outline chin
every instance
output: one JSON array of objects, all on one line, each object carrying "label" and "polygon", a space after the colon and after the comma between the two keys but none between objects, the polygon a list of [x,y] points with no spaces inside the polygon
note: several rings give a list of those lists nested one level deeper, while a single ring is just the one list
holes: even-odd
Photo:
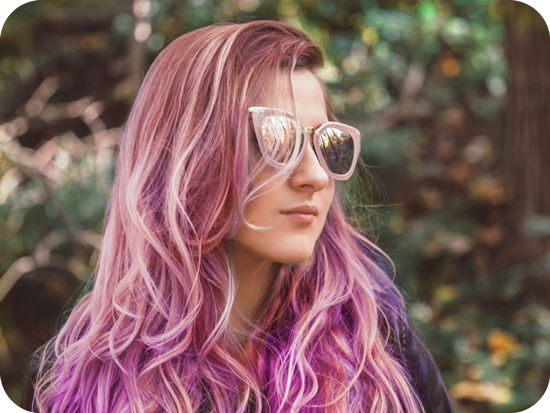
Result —
[{"label": "chin", "polygon": [[305,263],[309,261],[313,254],[314,250],[313,248],[301,251],[294,250],[289,252],[279,259],[274,260],[284,264],[289,264],[293,265]]}]

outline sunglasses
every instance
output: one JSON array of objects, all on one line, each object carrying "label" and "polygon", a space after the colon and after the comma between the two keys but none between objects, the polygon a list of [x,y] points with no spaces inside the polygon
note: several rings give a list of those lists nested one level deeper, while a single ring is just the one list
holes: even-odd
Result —
[{"label": "sunglasses", "polygon": [[[252,117],[256,139],[263,157],[268,164],[274,167],[280,167],[287,164],[293,156],[301,158],[305,152],[306,129],[312,131],[312,144],[320,164],[329,177],[338,180],[346,180],[351,176],[356,165],[360,149],[360,132],[351,126],[336,122],[328,122],[316,128],[310,127],[306,128],[300,123],[298,127],[294,116],[288,112],[280,110],[262,107],[250,107],[249,111]],[[297,134],[298,129],[302,134]]]}]

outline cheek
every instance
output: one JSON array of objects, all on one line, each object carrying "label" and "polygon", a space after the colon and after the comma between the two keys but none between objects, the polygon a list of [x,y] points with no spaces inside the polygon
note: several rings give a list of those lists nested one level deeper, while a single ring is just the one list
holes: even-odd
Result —
[{"label": "cheek", "polygon": [[263,195],[248,204],[244,212],[244,220],[241,221],[235,237],[236,242],[252,250],[265,248],[267,243],[270,239],[269,235],[274,230],[258,230],[247,225],[247,223],[254,226],[266,228],[275,226],[278,227],[282,221],[282,216],[278,216],[274,202],[275,200],[266,195]]},{"label": "cheek", "polygon": [[318,235],[319,237],[323,229],[326,224],[327,217],[332,204],[334,198],[335,190],[333,182],[330,182],[325,189],[322,194],[320,194],[318,206],[322,212],[324,218],[318,230]]},{"label": "cheek", "polygon": [[334,181],[331,179],[330,183],[327,186],[324,191],[322,195],[322,199],[323,205],[327,214],[333,201],[335,192],[335,188]]},{"label": "cheek", "polygon": [[249,203],[246,208],[244,213],[244,217],[247,222],[253,225],[268,227],[274,224],[273,221],[277,216],[277,212],[278,198],[270,193],[263,195]]}]

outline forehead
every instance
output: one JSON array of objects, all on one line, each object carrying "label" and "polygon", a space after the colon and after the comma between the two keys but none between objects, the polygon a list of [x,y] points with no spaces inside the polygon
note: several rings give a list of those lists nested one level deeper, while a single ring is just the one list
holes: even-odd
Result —
[{"label": "forehead", "polygon": [[[326,104],[323,89],[317,77],[309,69],[297,69],[292,74],[292,83],[297,113],[302,124],[315,127],[327,121]],[[277,81],[273,75],[259,106],[263,106],[283,109],[291,113],[295,112],[290,91],[288,79],[288,73],[282,72]]]}]

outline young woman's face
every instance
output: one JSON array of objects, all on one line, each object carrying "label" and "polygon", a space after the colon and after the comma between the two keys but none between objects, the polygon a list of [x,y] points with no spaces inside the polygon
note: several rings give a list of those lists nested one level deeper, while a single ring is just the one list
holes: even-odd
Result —
[{"label": "young woman's face", "polygon": [[[255,230],[242,222],[235,237],[235,253],[239,255],[239,263],[253,265],[266,261],[293,264],[306,262],[312,255],[315,244],[321,233],[334,195],[334,183],[320,165],[312,145],[307,145],[306,152],[299,165],[288,178],[270,184],[260,197],[250,203],[244,213],[245,219],[253,225],[271,228],[267,230]],[[292,80],[295,94],[296,108],[301,123],[306,127],[317,127],[328,121],[323,91],[317,79],[310,70],[302,69],[294,72]],[[283,96],[282,108],[293,114],[291,99],[286,92]],[[255,183],[260,184],[271,176],[268,172]],[[259,106],[270,106],[265,102],[259,102]],[[311,139],[309,130],[306,136]]]}]

